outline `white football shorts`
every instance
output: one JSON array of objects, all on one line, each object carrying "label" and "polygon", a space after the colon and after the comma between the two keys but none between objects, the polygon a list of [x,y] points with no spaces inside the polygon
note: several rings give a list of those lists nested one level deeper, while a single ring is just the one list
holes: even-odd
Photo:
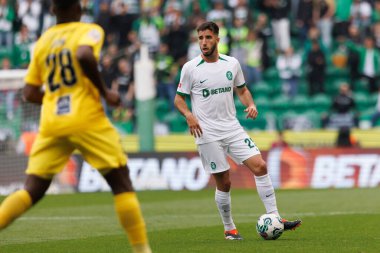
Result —
[{"label": "white football shorts", "polygon": [[227,155],[231,157],[233,160],[239,164],[241,164],[246,160],[251,157],[255,155],[261,154],[260,151],[254,142],[249,136],[246,132],[237,135],[213,142],[198,145],[198,149],[205,171],[212,174],[222,172],[228,170],[230,166],[227,160]]}]

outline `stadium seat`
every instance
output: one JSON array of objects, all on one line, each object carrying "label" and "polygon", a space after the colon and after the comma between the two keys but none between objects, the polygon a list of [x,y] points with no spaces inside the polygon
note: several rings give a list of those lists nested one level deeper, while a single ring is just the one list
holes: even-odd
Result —
[{"label": "stadium seat", "polygon": [[357,110],[362,111],[364,111],[371,108],[371,101],[368,96],[364,93],[359,92],[355,92],[353,95],[353,97],[355,101]]},{"label": "stadium seat", "polygon": [[332,101],[330,97],[324,94],[318,94],[312,97],[310,102],[314,110],[315,111],[319,113],[326,112],[330,110],[331,104]]},{"label": "stadium seat", "polygon": [[167,123],[171,132],[177,133],[182,132],[186,132],[188,129],[187,123],[185,119],[180,113],[176,112],[171,112],[164,116],[163,122]]},{"label": "stadium seat", "polygon": [[156,102],[156,114],[157,118],[159,121],[163,121],[164,117],[169,113],[170,109],[169,101],[168,101],[165,99],[157,99]]},{"label": "stadium seat", "polygon": [[277,114],[281,114],[286,110],[287,110],[289,106],[290,100],[287,96],[281,94],[272,100],[272,105],[273,111]]},{"label": "stadium seat", "polygon": [[321,126],[321,120],[320,113],[317,112],[313,110],[310,110],[303,113],[303,117],[304,116],[308,119],[311,124],[311,128],[315,129],[316,128],[320,128]]},{"label": "stadium seat", "polygon": [[250,118],[248,119],[243,115],[242,115],[238,117],[238,119],[241,125],[247,130],[252,130],[256,129],[261,130],[265,130],[266,128],[266,120],[264,115],[260,115],[255,119],[254,120]]},{"label": "stadium seat", "polygon": [[290,100],[290,108],[296,112],[298,113],[302,113],[309,109],[311,105],[310,103],[310,99],[307,96],[303,95],[298,95],[296,96]]},{"label": "stadium seat", "polygon": [[254,84],[251,89],[251,93],[252,93],[254,99],[256,99],[262,97],[266,98],[270,97],[272,90],[272,88],[265,82],[260,82],[255,84]]}]

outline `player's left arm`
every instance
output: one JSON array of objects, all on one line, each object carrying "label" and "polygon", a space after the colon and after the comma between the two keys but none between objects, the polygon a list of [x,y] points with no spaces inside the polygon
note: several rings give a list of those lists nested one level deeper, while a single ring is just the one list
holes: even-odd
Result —
[{"label": "player's left arm", "polygon": [[246,87],[243,73],[240,64],[238,63],[236,59],[236,66],[235,64],[236,70],[236,76],[234,80],[234,86],[236,87],[235,91],[243,105],[247,107],[244,111],[248,114],[246,114],[246,118],[250,118],[254,119],[257,117],[258,113],[257,109],[252,97],[251,93],[247,87]]},{"label": "player's left arm", "polygon": [[257,117],[258,113],[257,107],[256,106],[254,102],[251,94],[248,88],[244,85],[243,87],[237,87],[236,89],[236,93],[238,96],[243,105],[247,107],[246,108],[244,111],[247,113],[246,118],[250,118],[254,119]]},{"label": "player's left arm", "polygon": [[116,106],[120,105],[121,101],[119,94],[117,92],[107,89],[104,81],[99,71],[98,66],[98,60],[101,48],[103,43],[104,37],[104,31],[98,26],[93,25],[91,29],[84,34],[80,39],[78,48],[76,52],[76,57],[84,74],[92,83],[98,90],[99,92],[104,98],[108,104],[112,106]]}]

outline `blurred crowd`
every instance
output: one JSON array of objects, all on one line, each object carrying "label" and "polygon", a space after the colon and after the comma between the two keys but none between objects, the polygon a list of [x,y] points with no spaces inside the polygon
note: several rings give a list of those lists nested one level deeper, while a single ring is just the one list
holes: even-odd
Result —
[{"label": "blurred crowd", "polygon": [[[306,96],[310,97],[326,93],[330,71],[345,72],[344,95],[350,99],[335,101],[335,95],[331,97],[332,111],[341,109],[333,108],[340,102],[350,110],[356,111],[353,93],[360,92],[371,95],[378,91],[380,72],[380,0],[182,0],[81,0],[83,8],[82,22],[95,22],[105,29],[106,37],[101,62],[101,71],[108,87],[118,91],[123,97],[123,107],[107,110],[113,120],[123,122],[133,121],[134,113],[134,85],[133,68],[135,60],[139,57],[140,44],[146,44],[156,67],[157,99],[168,101],[169,111],[173,109],[173,100],[183,64],[200,53],[195,28],[201,23],[207,20],[216,22],[220,28],[219,52],[236,57],[240,62],[249,88],[254,92],[257,85],[272,85],[265,80],[269,73],[275,73],[280,81],[280,88],[277,95],[292,99],[301,93],[300,88],[303,79],[306,80]],[[50,0],[0,0],[0,57],[3,68],[26,68],[30,58],[30,50],[38,37],[55,22],[50,10]],[[379,118],[379,108],[372,108],[375,116],[371,121],[374,126]],[[322,127],[328,125],[329,115],[324,115],[322,119]],[[352,124],[358,124],[355,118]]]}]

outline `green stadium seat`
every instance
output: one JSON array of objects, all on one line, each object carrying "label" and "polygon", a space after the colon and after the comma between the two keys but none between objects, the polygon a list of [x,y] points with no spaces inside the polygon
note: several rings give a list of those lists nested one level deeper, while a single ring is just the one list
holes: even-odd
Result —
[{"label": "green stadium seat", "polygon": [[242,115],[238,117],[238,119],[241,125],[247,130],[265,130],[266,128],[266,120],[264,116],[265,115],[260,115],[255,119],[254,120],[250,118],[249,119],[245,118],[245,115]]},{"label": "green stadium seat", "polygon": [[302,113],[309,109],[311,105],[310,103],[310,99],[307,96],[303,95],[298,95],[291,99],[290,104],[290,108],[294,110],[294,111],[298,113]]},{"label": "green stadium seat", "polygon": [[371,109],[371,101],[368,96],[364,93],[359,92],[355,92],[353,95],[353,97],[355,101],[357,109],[357,110],[362,111],[364,111],[368,109]]},{"label": "green stadium seat", "polygon": [[163,121],[164,117],[170,112],[170,106],[169,101],[168,101],[165,99],[157,99],[156,102],[156,114],[157,118],[159,121]]},{"label": "green stadium seat", "polygon": [[171,112],[164,116],[163,122],[167,123],[171,132],[175,133],[184,132],[188,131],[188,128],[186,120],[180,113],[176,112]]},{"label": "green stadium seat", "polygon": [[309,120],[311,124],[313,129],[322,127],[321,126],[321,120],[320,113],[317,112],[313,110],[311,112],[310,110],[303,113],[303,117],[304,116]]},{"label": "green stadium seat", "polygon": [[276,114],[280,114],[284,112],[284,111],[288,109],[290,103],[290,99],[286,96],[282,94],[272,100],[272,106],[273,110]]},{"label": "green stadium seat", "polygon": [[320,113],[329,111],[331,106],[332,100],[330,97],[324,94],[318,94],[314,96],[313,96],[310,101],[312,106],[316,112]]},{"label": "green stadium seat", "polygon": [[252,94],[254,99],[256,99],[260,97],[262,97],[266,98],[270,97],[270,96],[272,92],[272,88],[267,83],[263,82],[259,82],[252,86],[251,91]]},{"label": "green stadium seat", "polygon": [[266,80],[280,79],[279,78],[279,73],[276,67],[270,67],[263,72],[263,78]]}]

